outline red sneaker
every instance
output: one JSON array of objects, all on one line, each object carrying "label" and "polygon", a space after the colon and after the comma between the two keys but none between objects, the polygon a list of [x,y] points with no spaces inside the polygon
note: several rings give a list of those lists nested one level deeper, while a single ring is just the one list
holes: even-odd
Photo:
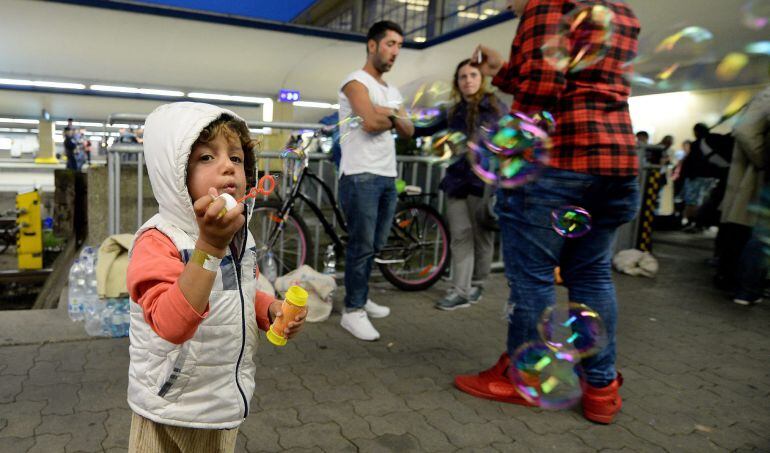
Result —
[{"label": "red sneaker", "polygon": [[622,400],[618,392],[623,383],[622,375],[619,372],[617,378],[609,385],[602,388],[597,388],[585,383],[583,392],[582,403],[583,413],[585,418],[591,421],[602,424],[610,424],[618,412],[620,412],[622,405]]},{"label": "red sneaker", "polygon": [[508,369],[510,365],[510,359],[507,353],[503,353],[495,365],[491,368],[482,372],[477,375],[464,375],[456,376],[454,382],[456,387],[460,390],[473,396],[497,401],[527,406],[537,406],[525,400],[518,392],[507,376]]}]

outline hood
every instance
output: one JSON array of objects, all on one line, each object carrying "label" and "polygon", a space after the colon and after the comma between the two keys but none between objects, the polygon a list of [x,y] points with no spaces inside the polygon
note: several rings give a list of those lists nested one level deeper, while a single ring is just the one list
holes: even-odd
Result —
[{"label": "hood", "polygon": [[160,106],[146,118],[143,144],[145,160],[153,192],[159,205],[159,211],[162,217],[187,233],[197,235],[198,229],[192,205],[192,201],[186,185],[186,171],[191,147],[206,126],[224,114],[243,120],[239,116],[229,110],[205,103],[179,102]]}]

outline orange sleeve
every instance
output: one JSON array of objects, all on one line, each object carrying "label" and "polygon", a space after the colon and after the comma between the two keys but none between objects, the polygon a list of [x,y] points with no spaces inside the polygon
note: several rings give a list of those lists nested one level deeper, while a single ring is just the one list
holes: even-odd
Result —
[{"label": "orange sleeve", "polygon": [[258,326],[260,330],[266,331],[270,328],[269,308],[275,299],[267,293],[261,291],[257,291],[255,297],[255,309]]},{"label": "orange sleeve", "polygon": [[175,344],[180,344],[192,338],[201,322],[207,317],[209,310],[208,304],[204,313],[200,314],[190,305],[178,285],[178,279],[184,269],[185,265],[176,247],[169,238],[157,230],[151,229],[141,235],[134,245],[127,272],[127,284],[130,298],[142,307],[145,320],[160,337]]}]

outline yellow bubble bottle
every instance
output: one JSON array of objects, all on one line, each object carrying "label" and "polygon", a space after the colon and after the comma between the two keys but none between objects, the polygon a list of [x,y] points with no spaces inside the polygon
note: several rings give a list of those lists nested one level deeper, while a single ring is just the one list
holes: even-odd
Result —
[{"label": "yellow bubble bottle", "polygon": [[286,297],[283,302],[281,308],[282,316],[275,319],[266,334],[267,339],[276,346],[284,346],[288,339],[284,336],[284,332],[290,322],[294,321],[297,316],[303,313],[306,309],[308,294],[301,286],[291,286],[286,293]]}]

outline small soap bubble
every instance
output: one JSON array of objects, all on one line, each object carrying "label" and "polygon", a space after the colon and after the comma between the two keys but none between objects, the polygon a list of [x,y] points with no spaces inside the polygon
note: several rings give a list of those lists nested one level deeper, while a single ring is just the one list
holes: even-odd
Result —
[{"label": "small soap bubble", "polygon": [[581,237],[588,233],[591,229],[591,217],[588,211],[578,206],[566,206],[553,210],[551,214],[551,224],[555,232],[561,236],[569,238],[576,238]]},{"label": "small soap bubble", "polygon": [[488,184],[506,188],[513,188],[529,182],[536,178],[546,166],[551,143],[547,130],[551,130],[554,125],[552,115],[545,113],[532,117],[519,113],[504,116],[497,124],[490,127],[482,127],[477,140],[468,143],[468,157],[473,173]]},{"label": "small soap bubble", "polygon": [[578,372],[579,360],[575,355],[568,352],[554,351],[541,342],[529,342],[521,345],[513,354],[509,375],[517,390],[524,399],[545,409],[556,410],[569,408],[580,401],[582,394],[582,389]]},{"label": "small soap bubble", "polygon": [[538,331],[543,342],[550,348],[556,351],[573,351],[578,357],[588,357],[599,352],[607,345],[608,341],[606,329],[600,316],[588,306],[578,303],[570,303],[567,310],[559,310],[557,305],[552,306],[543,311],[538,326]]},{"label": "small soap bubble", "polygon": [[743,24],[748,28],[752,30],[761,30],[768,26],[770,22],[770,3],[766,0],[748,0],[741,8],[741,15]]}]

